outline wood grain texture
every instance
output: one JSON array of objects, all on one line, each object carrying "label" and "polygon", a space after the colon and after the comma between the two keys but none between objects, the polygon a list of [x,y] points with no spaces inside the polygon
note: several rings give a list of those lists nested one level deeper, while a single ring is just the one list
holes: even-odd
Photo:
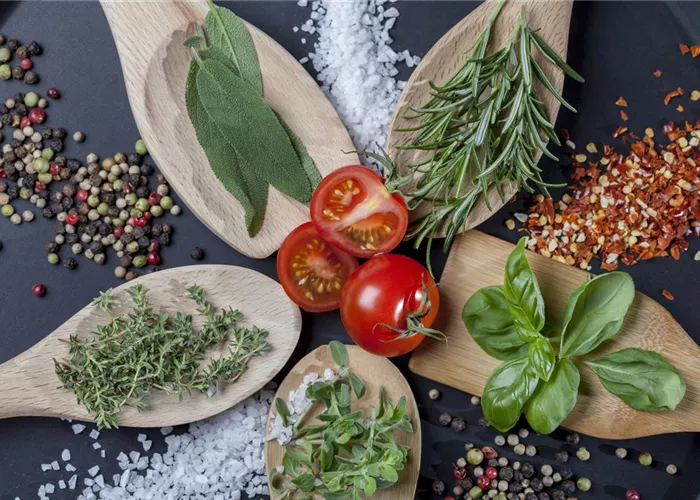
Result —
[{"label": "wood grain texture", "polygon": [[[427,82],[432,81],[440,84],[448,80],[464,64],[475,41],[485,26],[496,4],[496,0],[486,0],[445,34],[427,53],[409,79],[396,107],[387,142],[387,147],[391,157],[396,159],[397,167],[401,175],[409,175],[408,165],[415,164],[427,158],[426,152],[415,150],[398,150],[397,146],[409,143],[413,134],[394,131],[399,128],[414,127],[420,122],[404,118],[411,106],[420,106],[429,99],[431,90]],[[521,9],[526,8],[530,27],[540,28],[539,35],[566,60],[572,1],[521,0],[506,2],[491,31],[490,53],[503,47],[511,39],[514,27],[520,22]],[[494,186],[489,191],[489,199],[493,211],[489,210],[482,197],[476,203],[462,231],[475,227],[496,212],[503,204]],[[536,59],[555,88],[561,93],[564,82],[564,73],[547,61],[538,53]],[[536,80],[537,93],[543,101],[551,122],[555,123],[561,104]],[[413,219],[427,214],[432,206],[426,201],[411,213]],[[507,194],[516,192],[515,183],[506,183],[503,191]],[[403,192],[409,192],[416,184],[408,184]],[[472,188],[467,181],[465,192]],[[416,181],[421,174],[415,174]]]},{"label": "wood grain texture", "polygon": [[[291,230],[309,219],[308,207],[271,188],[263,227],[253,239],[248,236],[241,206],[216,178],[198,142],[187,113],[185,101],[185,84],[192,52],[183,45],[183,41],[194,32],[195,25],[203,22],[208,7],[202,2],[125,2],[114,0],[101,0],[118,49],[131,108],[140,133],[157,165],[185,204],[206,226],[239,252],[254,258],[264,258],[274,253]],[[256,28],[248,24],[260,60],[265,98],[303,142],[323,177],[343,165],[359,163],[357,154],[344,154],[355,149],[345,128],[334,109],[314,80],[298,62],[276,42]]]},{"label": "wood grain texture", "polygon": [[[631,438],[673,432],[700,431],[700,349],[664,307],[638,292],[620,331],[612,341],[604,343],[591,357],[598,357],[630,346],[659,352],[680,370],[687,383],[686,396],[676,410],[650,413],[637,412],[606,391],[593,372],[582,364],[583,357],[574,359],[581,372],[581,384],[577,405],[562,426],[596,437],[615,439]],[[462,308],[471,295],[484,286],[503,284],[505,263],[514,245],[476,231],[470,231],[457,238],[449,256],[440,285],[441,307],[437,325],[450,337],[447,344],[426,339],[411,358],[409,368],[416,373],[472,394],[481,395],[487,378],[500,361],[489,356],[473,341],[461,319]],[[539,282],[547,309],[557,324],[562,325],[565,308],[572,291],[586,279],[586,272],[560,263],[528,251],[527,257]]]},{"label": "wood grain texture", "polygon": [[[353,398],[353,409],[366,409],[377,404],[380,385],[384,387],[386,395],[395,404],[405,394],[407,412],[414,427],[414,432],[398,431],[397,442],[411,447],[406,468],[399,472],[399,481],[388,490],[378,490],[372,498],[374,500],[407,500],[414,499],[419,475],[421,451],[421,426],[417,405],[409,384],[395,365],[387,359],[373,355],[356,346],[348,345],[349,368],[364,380],[366,387],[366,394],[359,401]],[[314,372],[320,374],[327,368],[337,368],[332,358],[329,346],[325,345],[316,349],[301,359],[284,380],[278,389],[277,395],[286,399],[290,391],[296,390],[303,381],[304,375]],[[273,468],[281,465],[284,452],[277,440],[265,442],[265,456],[266,470],[269,477]],[[267,426],[268,432],[275,406],[273,403]],[[275,500],[277,495],[272,494],[270,499]],[[316,414],[320,413],[320,406]]]},{"label": "wood grain texture", "polygon": [[[249,368],[235,383],[223,387],[211,399],[197,392],[179,402],[177,396],[154,391],[149,408],[141,412],[131,407],[123,408],[119,423],[123,427],[151,427],[179,425],[209,417],[233,406],[259,390],[285,365],[297,344],[301,328],[301,315],[297,306],[290,301],[279,284],[270,278],[250,269],[224,265],[201,265],[176,268],[146,275],[115,289],[113,293],[115,314],[120,314],[134,309],[126,289],[139,283],[151,292],[147,294],[154,308],[174,315],[180,311],[193,314],[196,328],[203,324],[196,305],[187,295],[185,288],[196,284],[202,286],[207,297],[217,310],[227,306],[242,312],[241,326],[255,325],[269,331],[270,352],[249,362]],[[89,304],[36,345],[0,366],[0,385],[3,389],[3,403],[0,407],[0,418],[23,416],[48,416],[94,421],[83,406],[78,404],[72,391],[62,388],[54,370],[54,359],[65,359],[68,354],[67,341],[71,335],[85,336],[94,331],[98,325],[108,322],[106,314]]]}]

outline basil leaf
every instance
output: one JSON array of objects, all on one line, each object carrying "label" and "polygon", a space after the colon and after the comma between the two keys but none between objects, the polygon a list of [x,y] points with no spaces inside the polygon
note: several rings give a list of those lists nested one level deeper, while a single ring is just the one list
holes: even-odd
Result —
[{"label": "basil leaf", "polygon": [[549,380],[556,363],[556,360],[554,350],[550,342],[545,338],[541,336],[529,344],[528,354],[530,365],[539,378],[545,381]]},{"label": "basil leaf", "polygon": [[575,406],[580,380],[580,375],[576,366],[569,359],[562,359],[556,365],[549,380],[540,382],[534,394],[527,403],[524,412],[528,422],[535,431],[542,434],[549,434],[559,427]]},{"label": "basil leaf", "polygon": [[633,280],[626,272],[611,272],[597,277],[580,285],[572,294],[566,309],[559,353],[560,358],[583,355],[591,352],[598,347],[601,343],[614,337],[619,330],[629,307],[634,300],[635,292]]},{"label": "basil leaf", "polygon": [[312,191],[311,185],[287,134],[271,108],[253,88],[223,64],[211,59],[201,61],[196,77],[196,85],[202,103],[206,111],[230,145],[235,150],[243,168],[254,170],[260,177],[283,193],[306,204],[310,199]]},{"label": "basil leaf", "polygon": [[340,367],[346,367],[348,363],[348,357],[347,350],[344,344],[340,342],[336,341],[331,341],[329,344],[331,355],[335,363]]},{"label": "basil leaf", "polygon": [[484,415],[493,426],[502,432],[506,432],[516,424],[526,403],[536,389],[538,382],[537,376],[530,366],[529,358],[527,354],[504,361],[494,370],[487,381],[482,398],[482,407]]},{"label": "basil leaf", "polygon": [[237,69],[240,76],[252,86],[260,96],[263,92],[262,78],[257,53],[249,32],[242,20],[229,10],[225,8],[216,6],[209,0],[209,11],[205,19],[205,26],[209,42],[211,46],[223,52],[233,63]]},{"label": "basil leaf", "polygon": [[545,324],[545,310],[544,301],[536,278],[525,256],[525,243],[527,238],[523,237],[509,257],[506,264],[504,284],[504,295],[509,305],[515,326],[526,332],[539,332]]},{"label": "basil leaf", "polygon": [[503,360],[527,353],[527,344],[521,338],[516,331],[510,311],[508,303],[505,298],[502,286],[490,286],[481,289],[472,295],[463,308],[462,317],[464,323],[475,342],[488,354],[496,359]]},{"label": "basil leaf", "polygon": [[686,385],[683,377],[677,369],[662,356],[656,352],[643,350],[636,348],[627,348],[598,359],[590,360],[585,362],[598,376],[602,384],[607,390],[621,399],[629,406],[640,411],[657,411],[671,409],[675,409],[685,395]]}]

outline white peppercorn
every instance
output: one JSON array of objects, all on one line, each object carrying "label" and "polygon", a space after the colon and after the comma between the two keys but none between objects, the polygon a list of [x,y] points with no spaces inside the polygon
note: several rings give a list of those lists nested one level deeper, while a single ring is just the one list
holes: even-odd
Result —
[{"label": "white peppercorn", "polygon": [[94,255],[94,262],[99,265],[103,265],[106,261],[106,255],[103,253],[98,253]]},{"label": "white peppercorn", "polygon": [[524,444],[518,444],[513,447],[513,452],[517,455],[524,455],[525,453],[526,448]]},{"label": "white peppercorn", "polygon": [[12,216],[11,214],[10,220],[13,224],[18,225],[22,223],[22,218],[20,214],[16,213],[15,212]]},{"label": "white peppercorn", "polygon": [[554,481],[552,476],[544,476],[542,479],[542,483],[545,487],[549,488],[550,486],[551,488],[554,483]]},{"label": "white peppercorn", "polygon": [[541,468],[541,473],[545,476],[550,476],[553,474],[553,470],[552,466],[548,464],[544,464]]},{"label": "white peppercorn", "polygon": [[98,155],[94,153],[91,153],[87,155],[86,159],[86,163],[90,164],[91,163],[95,163],[99,160],[99,156]]},{"label": "white peppercorn", "polygon": [[498,461],[499,466],[503,467],[507,466],[509,462],[507,458],[505,457],[500,457],[499,456]]},{"label": "white peppercorn", "polygon": [[537,454],[537,450],[535,446],[533,445],[528,445],[526,448],[525,452],[527,456],[533,457],[534,456]]},{"label": "white peppercorn", "polygon": [[555,483],[558,483],[562,481],[562,477],[560,473],[557,472],[552,475],[552,478]]},{"label": "white peppercorn", "polygon": [[467,466],[467,462],[465,458],[463,457],[461,457],[457,460],[456,465],[459,467],[465,467]]},{"label": "white peppercorn", "polygon": [[38,200],[37,198],[36,204],[37,208],[42,209],[46,206],[46,200],[42,199],[44,198],[39,198]]},{"label": "white peppercorn", "polygon": [[23,133],[20,129],[15,129],[13,132],[13,138],[19,141],[23,141],[25,138],[25,137]]},{"label": "white peppercorn", "polygon": [[517,435],[513,434],[509,434],[507,437],[507,442],[509,446],[515,446],[519,444],[519,439]]},{"label": "white peppercorn", "polygon": [[521,428],[518,432],[518,434],[519,438],[524,439],[528,438],[529,434],[529,431],[526,429],[525,428]]},{"label": "white peppercorn", "polygon": [[22,129],[22,133],[27,137],[31,137],[34,133],[34,131],[33,127],[29,126],[27,126]]},{"label": "white peppercorn", "polygon": [[157,187],[156,191],[159,195],[163,196],[167,196],[169,193],[169,186],[164,184],[162,184]]},{"label": "white peppercorn", "polygon": [[80,143],[84,142],[85,138],[84,133],[80,131],[76,131],[73,135],[73,140],[78,143]]},{"label": "white peppercorn", "polygon": [[[475,406],[478,406],[480,403],[480,398],[477,396],[472,396],[471,399],[471,404]],[[172,207],[174,208],[178,205],[176,205]],[[172,208],[171,211],[172,213]]]},{"label": "white peppercorn", "polygon": [[84,253],[85,257],[91,260],[94,258],[94,254],[93,251],[88,248],[89,249],[86,249]]},{"label": "white peppercorn", "polygon": [[508,491],[509,485],[509,483],[508,482],[504,480],[500,480],[498,483],[498,490],[503,492]]},{"label": "white peppercorn", "polygon": [[[34,132],[31,136],[31,141],[35,143],[38,143],[42,141],[42,137],[40,133],[38,132]],[[36,153],[38,150],[35,151],[35,152]],[[39,154],[41,154],[40,151]]]},{"label": "white peppercorn", "polygon": [[71,246],[71,249],[73,253],[73,254],[78,255],[82,253],[83,249],[82,245],[80,243],[76,243]]},{"label": "white peppercorn", "polygon": [[619,447],[621,448],[617,448],[615,453],[618,458],[623,459],[627,457],[628,452],[625,448]]},{"label": "white peppercorn", "polygon": [[521,462],[517,461],[515,461],[514,463],[513,461],[512,467],[514,471],[517,471],[521,469]]},{"label": "white peppercorn", "polygon": [[677,472],[677,466],[673,464],[669,464],[666,468],[666,472],[671,475],[675,475]]},{"label": "white peppercorn", "polygon": [[22,219],[26,222],[30,222],[34,220],[34,216],[35,217],[33,212],[29,210],[25,210],[22,214]]},{"label": "white peppercorn", "polygon": [[[170,209],[170,213],[175,216],[176,216],[180,215],[182,210],[180,206],[179,205],[175,205]],[[473,397],[472,400],[472,404],[474,404],[473,401]]]},{"label": "white peppercorn", "polygon": [[475,467],[473,471],[473,475],[478,478],[484,475],[484,470],[482,467],[478,466],[476,467]]},{"label": "white peppercorn", "polygon": [[44,108],[48,107],[48,100],[44,98],[40,98],[37,104],[39,108],[46,109]]},{"label": "white peppercorn", "polygon": [[86,244],[90,243],[92,241],[92,237],[86,233],[83,233],[81,236],[81,241]]},{"label": "white peppercorn", "polygon": [[65,238],[63,235],[59,234],[55,236],[55,242],[60,245],[64,244],[65,242]]},{"label": "white peppercorn", "polygon": [[503,446],[506,442],[506,440],[504,436],[502,435],[496,435],[494,439],[494,444],[496,444],[498,446]]},{"label": "white peppercorn", "polygon": [[432,400],[436,400],[440,398],[440,391],[437,389],[431,389],[428,394],[429,398]]}]

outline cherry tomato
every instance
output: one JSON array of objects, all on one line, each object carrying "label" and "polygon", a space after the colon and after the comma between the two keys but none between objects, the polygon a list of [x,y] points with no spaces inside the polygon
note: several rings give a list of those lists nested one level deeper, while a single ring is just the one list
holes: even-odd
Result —
[{"label": "cherry tomato", "polygon": [[[424,333],[440,335],[437,331],[430,330],[438,311],[439,303],[439,295],[434,281],[425,267],[413,259],[400,255],[386,254],[372,258],[357,269],[350,277],[342,291],[340,311],[343,324],[348,333],[355,343],[367,351],[377,355],[388,357],[402,355],[415,349],[424,339]],[[404,333],[400,333],[382,325],[388,325]]]},{"label": "cherry tomato", "polygon": [[304,310],[311,312],[331,311],[339,307],[341,290],[348,278],[358,266],[358,261],[347,253],[330,245],[321,238],[310,221],[293,230],[283,242],[277,257],[277,270],[280,281],[287,295]]},{"label": "cherry tomato", "polygon": [[405,203],[399,194],[392,194],[385,186],[381,177],[369,168],[362,166],[346,166],[325,177],[313,194],[310,207],[312,221],[320,235],[328,242],[357,257],[366,258],[393,250],[401,241],[405,235],[408,223],[408,211]]}]

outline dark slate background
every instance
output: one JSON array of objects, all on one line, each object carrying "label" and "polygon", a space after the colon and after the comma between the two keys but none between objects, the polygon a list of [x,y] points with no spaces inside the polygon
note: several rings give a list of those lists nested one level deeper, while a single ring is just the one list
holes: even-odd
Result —
[{"label": "dark slate background", "polygon": [[[577,116],[562,110],[558,126],[568,128],[581,149],[589,141],[607,141],[620,120],[614,101],[621,94],[629,102],[630,129],[640,132],[647,126],[658,127],[667,120],[696,119],[700,103],[690,104],[686,96],[681,100],[686,108],[684,115],[662,104],[664,94],[679,85],[688,89],[699,88],[700,60],[681,57],[676,43],[699,43],[700,3],[616,2],[576,2],[572,19],[569,62],[588,79],[585,85],[566,83],[566,97],[580,110]],[[50,124],[84,131],[89,139],[81,147],[71,144],[67,154],[83,157],[92,150],[104,156],[131,149],[139,135],[130,112],[115,47],[103,14],[97,2],[0,2],[0,30],[9,38],[40,41],[46,53],[35,61],[42,80],[39,89],[56,86],[65,96],[48,109]],[[51,238],[51,226],[43,220],[15,228],[6,218],[0,218],[0,237],[5,247],[0,254],[0,362],[8,360],[40,340],[91,300],[100,290],[119,285],[112,273],[116,258],[101,268],[82,258],[76,272],[47,264],[43,244]],[[700,441],[697,434],[688,433],[617,442],[583,438],[582,442],[592,453],[589,463],[571,462],[576,474],[591,477],[594,489],[579,498],[622,499],[627,488],[636,488],[644,499],[699,499]],[[141,448],[136,441],[137,430],[124,429],[103,433],[99,440],[108,454],[103,461],[86,433],[75,437],[67,423],[45,418],[0,419],[0,500],[35,498],[39,485],[71,476],[65,473],[41,473],[40,464],[60,459],[61,450],[69,448],[82,479],[87,468],[99,463],[106,478],[118,471],[115,459],[118,452]],[[468,395],[409,374],[406,359],[395,360],[413,387],[420,408],[424,437],[419,498],[430,498],[430,482],[437,475],[451,482],[451,464],[464,453],[463,443],[490,444],[496,432],[476,427],[481,410],[471,406]],[[696,240],[679,262],[661,258],[630,269],[639,290],[660,301],[696,340],[700,340],[697,329],[700,267],[691,257],[700,247]],[[439,37],[478,4],[474,2],[403,2],[399,6],[401,15],[393,32],[398,47],[422,56]],[[165,267],[193,264],[188,255],[194,244],[206,249],[206,262],[248,266],[275,278],[275,257],[260,261],[250,260],[229,248],[186,211],[176,222],[174,244],[163,253]],[[232,6],[236,12],[274,37],[298,59],[309,51],[291,29],[307,20],[309,11],[291,2],[245,2]],[[331,339],[347,340],[337,313],[305,315],[302,338],[292,361]],[[550,437],[532,437],[528,441],[540,449],[535,464],[552,461],[555,451],[565,446],[565,432],[559,430]],[[479,229],[514,242],[518,236],[502,226],[510,212],[523,210],[522,200],[492,217]],[[436,424],[443,410],[464,416],[469,424],[466,431],[459,435]],[[564,167],[545,162],[547,181],[564,181],[567,171]],[[651,451],[655,466],[646,470],[635,462],[638,452]],[[33,283],[44,282],[50,292],[41,300],[30,295]],[[23,87],[0,81],[0,97],[4,99]],[[153,452],[166,449],[158,430],[147,432],[154,441]],[[630,448],[630,459],[622,461],[613,457],[616,445]],[[432,386],[443,390],[443,400],[434,404],[426,396]],[[680,473],[674,478],[663,472],[667,463],[677,463]],[[663,287],[677,296],[673,303],[661,297]],[[435,269],[441,271],[445,258],[436,251]],[[69,492],[58,492],[52,498],[74,498]],[[657,68],[664,72],[660,80],[651,76]]]}]

